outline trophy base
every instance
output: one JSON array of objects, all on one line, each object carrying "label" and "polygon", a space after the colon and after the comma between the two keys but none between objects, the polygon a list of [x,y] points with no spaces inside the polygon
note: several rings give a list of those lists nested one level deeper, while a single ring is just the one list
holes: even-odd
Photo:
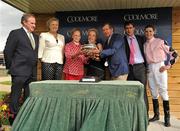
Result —
[{"label": "trophy base", "polygon": [[95,76],[87,76],[83,77],[80,81],[81,82],[99,82],[100,80],[100,78]]}]

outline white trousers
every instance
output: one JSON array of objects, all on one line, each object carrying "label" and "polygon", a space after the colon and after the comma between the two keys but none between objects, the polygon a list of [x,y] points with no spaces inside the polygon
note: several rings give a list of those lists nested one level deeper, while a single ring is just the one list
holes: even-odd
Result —
[{"label": "white trousers", "polygon": [[168,92],[167,91],[168,83],[168,79],[167,70],[166,70],[163,72],[162,73],[159,71],[160,67],[164,65],[164,62],[159,62],[161,63],[157,63],[149,64],[148,69],[149,67],[148,80],[151,92],[151,94],[153,98],[154,99],[158,99],[159,95],[163,98],[162,99],[166,101],[169,100]]}]

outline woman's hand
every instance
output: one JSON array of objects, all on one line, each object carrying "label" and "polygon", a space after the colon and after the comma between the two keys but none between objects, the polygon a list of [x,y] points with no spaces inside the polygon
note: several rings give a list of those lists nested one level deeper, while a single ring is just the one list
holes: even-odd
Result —
[{"label": "woman's hand", "polygon": [[80,49],[78,52],[71,57],[73,59],[77,57],[82,54],[83,54],[83,51]]}]

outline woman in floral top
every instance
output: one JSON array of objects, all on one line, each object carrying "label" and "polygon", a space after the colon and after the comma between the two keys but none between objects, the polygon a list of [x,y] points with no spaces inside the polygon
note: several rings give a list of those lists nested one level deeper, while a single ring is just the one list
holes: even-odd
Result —
[{"label": "woman in floral top", "polygon": [[87,59],[83,53],[81,49],[81,45],[80,41],[81,37],[81,33],[80,29],[76,28],[75,27],[72,31],[72,41],[66,44],[65,47],[65,55],[66,61],[65,63],[63,72],[65,73],[65,80],[80,80],[84,75],[84,65],[87,61]]}]

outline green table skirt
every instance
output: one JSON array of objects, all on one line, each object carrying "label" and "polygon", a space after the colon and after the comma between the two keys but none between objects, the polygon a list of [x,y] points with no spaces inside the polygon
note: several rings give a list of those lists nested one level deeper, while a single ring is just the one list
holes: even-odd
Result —
[{"label": "green table skirt", "polygon": [[30,95],[23,105],[17,116],[12,128],[13,131],[147,131],[147,116],[146,109],[143,98],[143,85],[138,82],[106,81],[101,82],[97,83],[80,83],[76,81],[44,81],[40,82],[35,82],[30,85],[30,89],[31,93]]}]

